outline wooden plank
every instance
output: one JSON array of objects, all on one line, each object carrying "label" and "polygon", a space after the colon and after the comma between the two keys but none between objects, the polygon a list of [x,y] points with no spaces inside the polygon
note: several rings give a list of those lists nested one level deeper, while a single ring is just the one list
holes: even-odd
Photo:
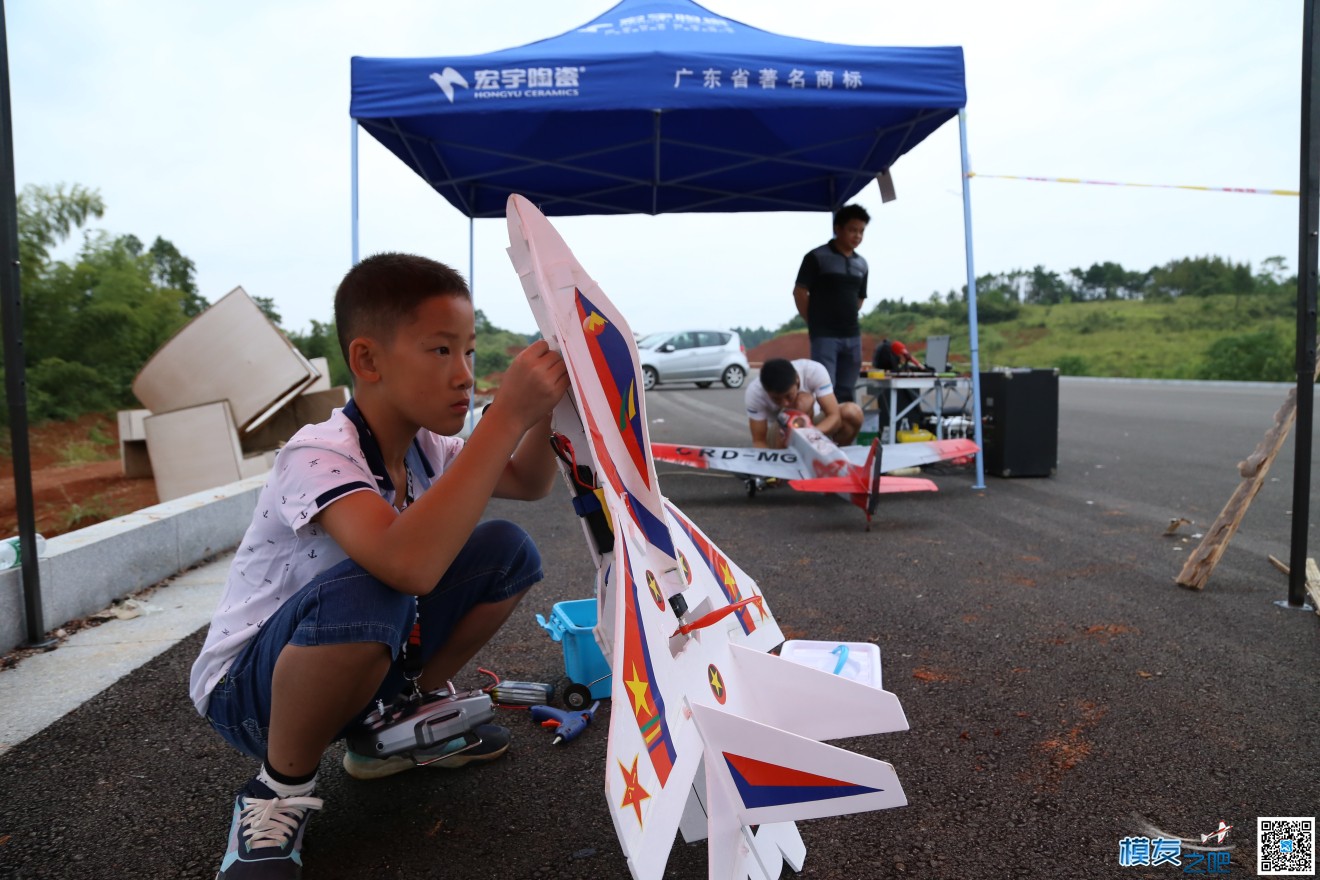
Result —
[{"label": "wooden plank", "polygon": [[1320,568],[1313,557],[1306,560],[1306,589],[1310,599],[1310,603],[1315,612],[1320,616]]},{"label": "wooden plank", "polygon": [[1229,544],[1250,504],[1262,486],[1271,465],[1288,434],[1296,418],[1296,387],[1289,389],[1285,401],[1274,416],[1274,422],[1251,455],[1238,465],[1239,474],[1243,479],[1203,538],[1201,542],[1189,557],[1175,580],[1180,586],[1197,590],[1203,589],[1214,568]]}]

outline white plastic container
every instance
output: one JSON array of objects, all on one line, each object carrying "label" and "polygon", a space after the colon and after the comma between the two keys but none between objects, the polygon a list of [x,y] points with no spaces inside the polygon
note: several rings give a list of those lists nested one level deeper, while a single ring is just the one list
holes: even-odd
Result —
[{"label": "white plastic container", "polygon": [[810,667],[831,673],[878,688],[882,688],[881,658],[878,646],[872,643],[801,640],[789,640],[784,642],[780,652],[782,658]]},{"label": "white plastic container", "polygon": [[[21,557],[20,538],[16,536],[0,541],[0,570],[16,567],[21,564]],[[45,556],[46,542],[42,535],[37,534],[35,538],[37,557]]]}]

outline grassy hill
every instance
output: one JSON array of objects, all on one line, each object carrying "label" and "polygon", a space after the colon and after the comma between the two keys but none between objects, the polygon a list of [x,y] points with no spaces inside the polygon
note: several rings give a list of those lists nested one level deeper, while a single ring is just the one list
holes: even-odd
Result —
[{"label": "grassy hill", "polygon": [[[1011,318],[979,322],[981,367],[1058,367],[1063,374],[1111,377],[1288,381],[1294,377],[1295,308],[1291,297],[1222,294],[1155,301],[1121,300],[1017,306]],[[919,349],[928,335],[950,334],[952,358],[961,364],[970,362],[967,321],[914,312],[870,313],[863,318],[863,332],[900,339]]]}]

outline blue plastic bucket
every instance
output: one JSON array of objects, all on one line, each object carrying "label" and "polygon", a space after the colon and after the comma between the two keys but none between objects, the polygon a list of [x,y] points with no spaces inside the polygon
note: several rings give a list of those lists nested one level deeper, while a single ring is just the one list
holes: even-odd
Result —
[{"label": "blue plastic bucket", "polygon": [[593,630],[597,622],[597,604],[595,598],[560,602],[555,604],[549,621],[537,613],[536,620],[554,639],[562,644],[566,674],[574,683],[589,687],[592,699],[603,699],[611,696],[612,682],[610,668],[594,638]]}]

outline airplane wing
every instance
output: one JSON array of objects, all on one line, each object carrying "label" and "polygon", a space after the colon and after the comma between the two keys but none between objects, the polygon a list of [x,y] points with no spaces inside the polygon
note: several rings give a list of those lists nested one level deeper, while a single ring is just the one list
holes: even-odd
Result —
[{"label": "airplane wing", "polygon": [[799,456],[790,449],[740,448],[695,446],[661,443],[651,443],[651,449],[655,460],[706,470],[722,471],[747,476],[782,479],[793,479],[803,475]]},{"label": "airplane wing", "polygon": [[[973,441],[965,439],[948,439],[932,441],[884,444],[881,448],[881,465],[883,473],[976,454],[978,448]],[[840,448],[853,464],[865,465],[870,446],[853,445]]]},{"label": "airplane wing", "polygon": [[517,194],[508,201],[509,252],[543,334],[564,355],[573,395],[555,410],[556,446],[579,516],[592,517],[591,498],[603,509],[606,535],[598,528],[585,529],[598,569],[599,642],[610,650],[613,706],[603,786],[614,825],[634,880],[661,880],[678,830],[691,840],[705,820],[713,876],[773,880],[784,862],[800,867],[806,851],[792,821],[905,804],[891,766],[817,741],[907,727],[892,693],[768,654],[784,638],[758,585],[659,491],[649,440],[636,346],[628,325],[540,212]]},{"label": "airplane wing", "polygon": [[[798,491],[815,492],[865,494],[867,490],[864,479],[860,486],[858,477],[827,477],[787,481],[788,485]],[[882,477],[873,493],[877,494],[886,494],[922,491],[938,491],[936,484],[928,479],[916,477]]]}]

